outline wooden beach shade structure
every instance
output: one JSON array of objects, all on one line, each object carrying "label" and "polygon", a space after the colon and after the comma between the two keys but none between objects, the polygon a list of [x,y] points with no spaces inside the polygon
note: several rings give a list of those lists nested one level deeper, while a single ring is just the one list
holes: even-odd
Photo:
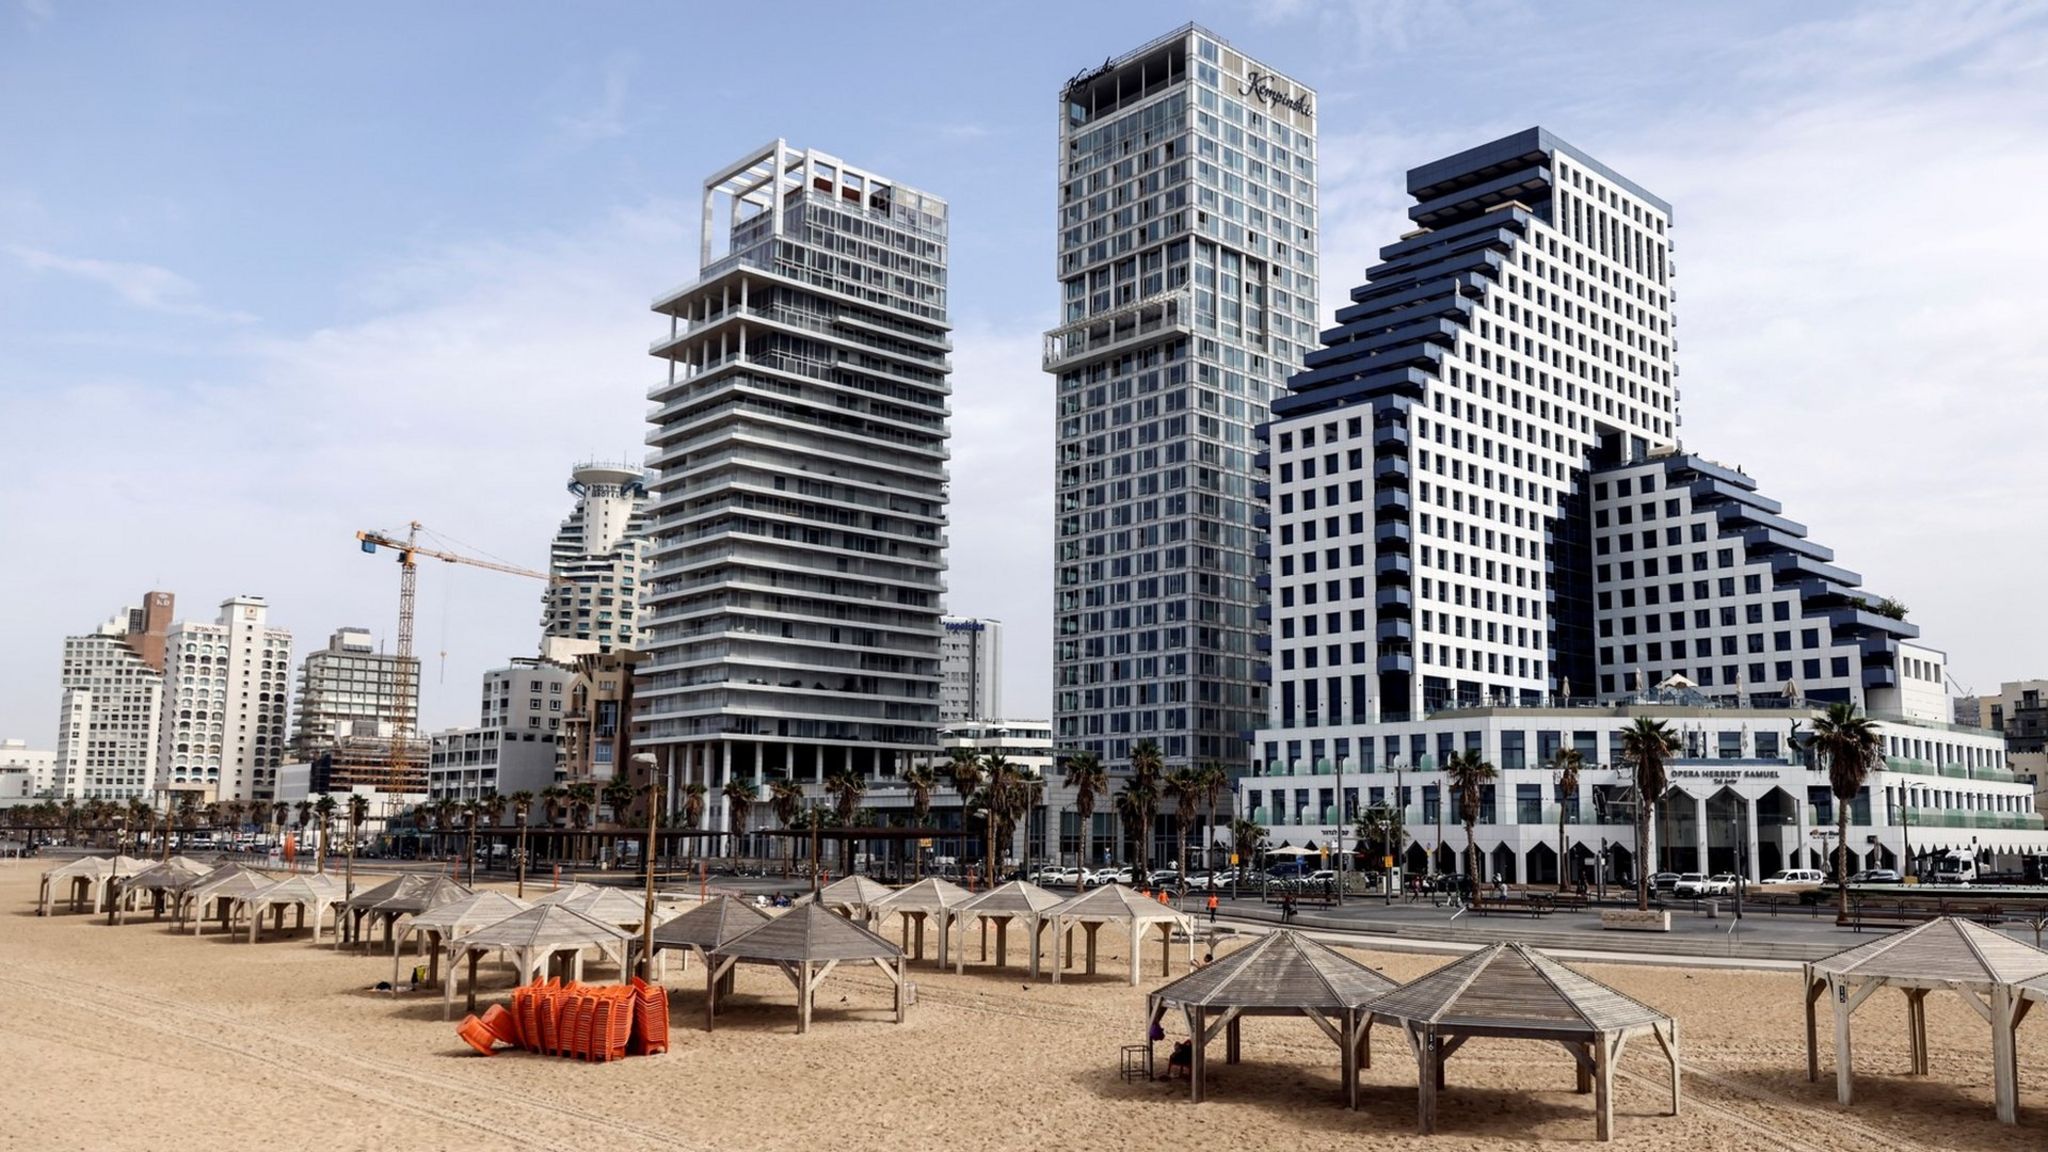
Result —
[{"label": "wooden beach shade structure", "polygon": [[1427,1135],[1435,1130],[1438,1097],[1445,1087],[1445,1064],[1472,1037],[1497,1037],[1555,1042],[1572,1055],[1577,1065],[1577,1091],[1595,1093],[1597,1139],[1612,1139],[1614,1071],[1630,1038],[1646,1034],[1655,1037],[1670,1065],[1671,1115],[1679,1114],[1681,1065],[1676,1021],[1520,943],[1500,943],[1478,950],[1368,1003],[1366,1032],[1382,1020],[1402,1026],[1419,1067],[1419,1131]]},{"label": "wooden beach shade structure", "polygon": [[893,913],[901,917],[903,949],[917,960],[924,960],[925,925],[928,919],[936,922],[939,965],[943,967],[948,952],[949,924],[957,908],[973,898],[969,891],[942,878],[930,877],[890,893],[870,906],[871,915],[878,922]]},{"label": "wooden beach shade structure", "polygon": [[403,925],[392,939],[393,973],[391,981],[394,991],[398,988],[402,946],[407,939],[418,939],[421,952],[429,957],[428,983],[440,980],[440,964],[443,942],[505,920],[534,906],[530,903],[500,892],[485,890],[450,900],[415,914]]},{"label": "wooden beach shade structure", "polygon": [[806,894],[794,902],[792,906],[802,906],[814,901],[826,908],[848,918],[857,918],[865,921],[874,919],[873,906],[896,891],[863,875],[851,875],[826,885],[814,894]]},{"label": "wooden beach shade structure", "polygon": [[[646,915],[645,895],[613,887],[579,884],[572,887],[576,890],[563,889],[557,898],[545,898],[535,901],[536,906],[553,906],[573,909],[593,918],[635,932],[641,928]],[[657,912],[657,924],[661,915]]]},{"label": "wooden beach shade structure", "polygon": [[207,919],[217,919],[222,929],[231,931],[244,897],[276,883],[277,877],[239,864],[223,864],[176,894],[176,922],[181,926],[189,917],[194,935],[202,935]]},{"label": "wooden beach shade structure", "polygon": [[581,981],[584,949],[594,948],[618,965],[623,983],[627,975],[627,951],[632,935],[625,930],[560,905],[538,905],[492,924],[461,935],[448,944],[449,960],[444,980],[444,1019],[451,1018],[458,966],[466,957],[468,969],[467,1008],[472,1012],[476,1009],[477,969],[481,955],[498,951],[508,956],[516,970],[515,986],[537,979],[557,956],[567,961],[565,979]]},{"label": "wooden beach shade structure", "polygon": [[536,897],[529,898],[531,906],[539,906],[559,903],[600,890],[598,886],[580,881],[574,881],[569,884],[552,890]]},{"label": "wooden beach shade structure", "polygon": [[212,867],[180,854],[127,877],[114,877],[110,886],[107,913],[109,923],[122,924],[142,893],[150,893],[153,919],[161,919],[171,908],[174,895],[210,872]]},{"label": "wooden beach shade structure", "polygon": [[471,888],[447,875],[407,874],[394,881],[358,894],[349,901],[350,938],[367,946],[369,941],[363,930],[365,920],[383,925],[386,942],[392,942],[400,919],[473,895]]},{"label": "wooden beach shade structure", "polygon": [[2001,1123],[2017,1123],[2017,1063],[2014,1030],[2031,1003],[2016,986],[2048,974],[2048,953],[1960,917],[1941,917],[1804,965],[1806,1029],[1809,1080],[1819,1081],[1816,1004],[1824,995],[1833,1007],[1838,1102],[1848,1106],[1853,1100],[1852,1016],[1868,997],[1884,986],[1903,990],[1908,1008],[1909,1075],[1927,1075],[1929,1070],[1925,1001],[1929,991],[1952,990],[1991,1026],[1995,1109]]},{"label": "wooden beach shade structure", "polygon": [[276,930],[283,931],[285,913],[289,910],[296,912],[295,928],[304,928],[310,912],[313,925],[313,943],[319,943],[324,923],[331,910],[338,932],[342,907],[346,905],[346,891],[341,881],[325,873],[290,875],[268,886],[243,894],[238,901],[242,913],[249,918],[249,943],[260,940],[263,916],[267,913],[272,916]]},{"label": "wooden beach shade structure", "polygon": [[1105,924],[1115,923],[1125,927],[1129,942],[1129,984],[1135,986],[1139,983],[1140,955],[1145,934],[1156,928],[1160,934],[1161,976],[1169,976],[1172,935],[1176,927],[1186,935],[1190,964],[1193,958],[1193,921],[1189,915],[1149,898],[1124,885],[1113,883],[1067,899],[1048,913],[1047,920],[1054,928],[1056,949],[1064,949],[1053,966],[1053,983],[1060,983],[1062,968],[1073,963],[1071,928],[1078,923],[1085,937],[1085,973],[1096,974],[1098,930]]},{"label": "wooden beach shade structure", "polygon": [[740,897],[721,895],[699,904],[694,908],[657,926],[653,935],[653,947],[657,956],[670,949],[685,951],[684,970],[687,973],[687,955],[694,954],[708,967],[710,963],[709,954],[729,941],[761,926],[773,918],[768,914]]},{"label": "wooden beach shade structure", "polygon": [[799,1034],[808,1032],[817,987],[842,962],[871,961],[887,975],[895,986],[895,1023],[904,1023],[907,1005],[903,950],[866,927],[815,903],[796,907],[758,927],[725,942],[709,954],[706,970],[707,992],[704,1021],[708,1032],[714,1028],[720,986],[736,964],[744,962],[773,964],[791,980],[798,992]]},{"label": "wooden beach shade structure", "polygon": [[964,972],[967,940],[964,929],[967,924],[978,920],[983,924],[982,961],[988,961],[987,925],[993,923],[995,930],[995,966],[999,969],[1007,964],[1008,929],[1012,921],[1019,922],[1029,933],[1030,974],[1035,977],[1039,974],[1042,930],[1050,922],[1046,918],[1050,911],[1066,901],[1064,897],[1026,881],[1018,880],[1008,882],[975,896],[955,906],[948,918],[957,926],[952,931],[956,974]]},{"label": "wooden beach shade structure", "polygon": [[149,868],[153,862],[123,855],[109,857],[86,856],[46,870],[42,875],[38,898],[38,916],[48,916],[53,902],[61,899],[68,902],[72,911],[101,912],[106,906],[109,887],[117,878],[137,874]]},{"label": "wooden beach shade structure", "polygon": [[1366,1042],[1369,1015],[1362,1006],[1398,987],[1392,979],[1326,945],[1291,930],[1281,929],[1267,934],[1213,962],[1155,990],[1148,997],[1147,1037],[1171,1009],[1184,1013],[1192,1046],[1189,1080],[1190,1101],[1200,1103],[1206,1096],[1206,1045],[1221,1029],[1226,1035],[1226,1063],[1239,1063],[1241,1022],[1245,1017],[1302,1015],[1313,1021],[1338,1047],[1349,1107],[1357,1108],[1360,1068],[1371,1062]]}]

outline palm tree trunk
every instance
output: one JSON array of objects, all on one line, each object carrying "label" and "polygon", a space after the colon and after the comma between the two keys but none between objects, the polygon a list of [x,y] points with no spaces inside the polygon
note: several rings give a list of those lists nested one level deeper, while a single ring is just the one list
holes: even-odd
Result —
[{"label": "palm tree trunk", "polygon": [[517,869],[517,896],[522,899],[527,866],[527,827],[526,820],[522,819],[519,826],[519,836],[518,843],[519,859]]},{"label": "palm tree trunk", "polygon": [[1636,819],[1637,857],[1635,864],[1637,875],[1638,901],[1638,910],[1646,912],[1649,908],[1649,871],[1645,862],[1648,852],[1648,848],[1645,842],[1649,824],[1649,813],[1646,805],[1639,802],[1637,806]]},{"label": "palm tree trunk", "polygon": [[1480,890],[1477,864],[1475,823],[1468,820],[1466,824],[1468,843],[1466,870],[1469,888],[1468,896],[1476,900]]},{"label": "palm tree trunk", "polygon": [[1558,890],[1561,894],[1567,889],[1566,876],[1566,848],[1565,809],[1560,796],[1559,831],[1559,843],[1557,863],[1558,870],[1557,883]]},{"label": "palm tree trunk", "polygon": [[1836,854],[1836,878],[1838,890],[1838,918],[1846,921],[1849,915],[1849,905],[1847,885],[1847,834],[1849,825],[1850,805],[1837,797],[1838,838]]},{"label": "palm tree trunk", "polygon": [[1085,893],[1090,845],[1090,826],[1092,814],[1077,814],[1079,822],[1079,858],[1077,863],[1076,894]]}]

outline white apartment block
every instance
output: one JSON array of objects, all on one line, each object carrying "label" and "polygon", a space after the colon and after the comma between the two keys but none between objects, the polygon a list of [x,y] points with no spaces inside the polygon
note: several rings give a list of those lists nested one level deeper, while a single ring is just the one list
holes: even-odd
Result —
[{"label": "white apartment block", "polygon": [[942,618],[940,718],[949,725],[1001,716],[1002,626],[1001,620],[949,616]]},{"label": "white apartment block", "polygon": [[544,595],[543,631],[546,637],[588,641],[599,652],[633,648],[638,641],[637,610],[646,561],[648,519],[644,469],[632,465],[589,462],[575,466],[567,489],[578,498],[576,508],[562,523],[551,545],[549,573],[555,578]]},{"label": "white apartment block", "polygon": [[9,773],[19,795],[54,795],[57,782],[57,754],[46,748],[32,748],[26,740],[0,740],[0,773]]},{"label": "white apartment block", "polygon": [[1136,742],[1153,740],[1171,765],[1249,760],[1245,739],[1266,712],[1265,686],[1257,675],[1262,534],[1253,526],[1254,432],[1314,341],[1319,308],[1316,93],[1197,25],[1188,25],[1069,79],[1059,92],[1058,196],[1060,325],[1046,334],[1042,367],[1056,378],[1055,728],[1062,748],[1091,751],[1121,770]]},{"label": "white apartment block", "polygon": [[267,625],[268,605],[261,596],[236,596],[224,601],[213,623],[182,621],[168,631],[158,771],[170,789],[201,791],[212,799],[269,802],[276,796],[278,769],[284,761],[289,738],[286,725],[292,673],[291,633]]},{"label": "white apartment block", "polygon": [[[652,346],[669,373],[650,393],[653,540],[638,632],[648,658],[635,682],[634,747],[654,752],[676,779],[702,782],[716,795],[730,779],[801,779],[816,788],[830,770],[882,777],[937,746],[950,397],[947,304],[948,208],[943,200],[819,152],[775,141],[706,179],[699,278],[655,303],[670,331]],[[706,827],[723,826],[722,804],[714,800],[705,813]]]},{"label": "white apartment block", "polygon": [[[1547,803],[1583,823],[1583,798],[1542,792],[1558,748],[1577,747],[1594,771],[1580,792],[1618,780],[1613,730],[1639,714],[1668,720],[1686,738],[1666,810],[1679,825],[1658,865],[1767,872],[1813,859],[1808,833],[1827,822],[1826,775],[1807,764],[1793,734],[1832,702],[1854,702],[1882,723],[1891,764],[1873,779],[1858,858],[1903,867],[1913,825],[1941,831],[1909,844],[1916,864],[1930,851],[2011,851],[2048,841],[1998,742],[1947,723],[1945,656],[1922,645],[1896,605],[1867,591],[1743,472],[1676,448],[1666,203],[1540,128],[1410,171],[1416,229],[1389,246],[1273,409],[1271,467],[1273,709],[1243,798],[1255,817],[1322,844],[1360,803],[1417,803],[1434,825],[1445,756],[1477,750],[1503,771],[1484,799],[1486,872],[1537,880],[1555,879],[1561,858],[1538,813]],[[1615,796],[1600,794],[1593,822],[1565,852],[1566,862],[1615,848]],[[1740,861],[1708,851],[1736,813],[1774,829]],[[1411,777],[1399,802],[1377,776],[1391,765]],[[1636,850],[1624,841],[1610,865],[1625,874]],[[1333,778],[1267,785],[1264,776]]]},{"label": "white apartment block", "polygon": [[506,667],[484,673],[478,725],[432,733],[427,779],[429,797],[462,800],[546,789],[555,781],[573,670],[541,660],[520,657]]},{"label": "white apartment block", "polygon": [[46,793],[58,798],[118,800],[150,796],[155,785],[165,673],[165,643],[174,601],[171,593],[151,591],[140,606],[127,607],[92,633],[65,638],[63,656],[58,741]]}]

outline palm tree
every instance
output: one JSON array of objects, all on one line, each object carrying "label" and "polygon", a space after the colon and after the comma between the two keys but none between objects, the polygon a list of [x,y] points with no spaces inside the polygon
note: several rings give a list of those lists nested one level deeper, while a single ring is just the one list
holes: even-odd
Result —
[{"label": "palm tree", "polygon": [[[699,830],[708,792],[706,785],[700,782],[692,781],[682,787],[682,816],[685,827],[693,832]],[[693,854],[699,841],[693,837],[691,841]]]},{"label": "palm tree", "polygon": [[[598,793],[595,785],[587,780],[573,783],[568,786],[567,795],[572,826],[579,834],[588,830],[592,823],[598,799]],[[576,840],[575,854],[579,860],[588,855],[587,837],[579,835]]]},{"label": "palm tree", "polygon": [[[939,778],[928,758],[911,765],[904,773],[902,778],[911,798],[913,827],[929,827],[932,797],[939,783]],[[923,853],[913,844],[914,876],[921,878]]]},{"label": "palm tree", "polygon": [[1475,749],[1449,755],[1443,767],[1445,781],[1458,791],[1460,817],[1465,827],[1468,843],[1465,869],[1469,892],[1476,894],[1479,890],[1478,858],[1476,848],[1476,824],[1481,814],[1481,787],[1496,777],[1496,768]]},{"label": "palm tree", "polygon": [[[802,787],[792,780],[783,779],[770,782],[770,811],[786,833],[793,833],[802,814],[804,795]],[[784,873],[785,879],[791,875],[796,836],[785,834]]]},{"label": "palm tree", "polygon": [[982,762],[984,777],[984,808],[987,824],[989,875],[992,888],[1002,871],[1002,846],[1007,840],[998,838],[998,826],[1008,817],[1012,803],[1012,792],[1018,773],[1001,752],[986,755]]},{"label": "palm tree", "polygon": [[359,794],[351,794],[347,803],[347,818],[349,829],[345,867],[345,895],[353,896],[353,863],[362,826],[368,819],[370,806],[367,798]]},{"label": "palm tree", "polygon": [[314,804],[310,800],[302,799],[295,803],[294,807],[296,822],[296,828],[300,845],[303,846],[306,830],[311,822]]},{"label": "palm tree", "polygon": [[1233,819],[1229,829],[1233,845],[1233,850],[1243,864],[1248,865],[1266,836],[1266,828],[1246,818],[1239,817]]},{"label": "palm tree", "polygon": [[1076,810],[1079,827],[1079,865],[1076,881],[1077,892],[1085,891],[1087,871],[1091,857],[1090,842],[1097,797],[1108,793],[1109,783],[1107,771],[1097,756],[1091,751],[1082,750],[1069,754],[1064,763],[1064,778],[1066,785],[1076,791]]},{"label": "palm tree", "polygon": [[1134,746],[1130,754],[1133,782],[1142,785],[1134,793],[1141,806],[1139,827],[1140,845],[1139,853],[1141,870],[1150,863],[1150,851],[1160,792],[1160,779],[1165,769],[1164,755],[1152,739],[1144,739]]},{"label": "palm tree", "polygon": [[1176,871],[1182,873],[1182,894],[1184,899],[1185,889],[1188,834],[1199,812],[1204,793],[1203,770],[1184,766],[1167,774],[1164,780],[1164,792],[1174,800],[1176,820],[1179,838]]},{"label": "palm tree", "polygon": [[1575,747],[1561,747],[1554,757],[1553,766],[1558,773],[1559,809],[1558,890],[1563,893],[1567,886],[1566,868],[1567,852],[1565,824],[1566,816],[1565,796],[1576,796],[1583,759]]},{"label": "palm tree", "polygon": [[720,792],[727,805],[730,836],[729,854],[736,862],[740,854],[741,843],[746,831],[755,794],[755,785],[736,777],[729,780]]},{"label": "palm tree", "polygon": [[487,810],[486,801],[474,798],[459,803],[459,812],[464,830],[464,856],[469,885],[475,886],[476,861],[475,842],[478,825]]},{"label": "palm tree", "polygon": [[1636,818],[1638,909],[1646,912],[1649,907],[1649,870],[1646,844],[1652,811],[1667,788],[1667,763],[1679,749],[1679,738],[1664,722],[1640,716],[1622,732],[1621,760],[1633,768],[1636,797]]},{"label": "palm tree", "polygon": [[1149,856],[1148,849],[1149,831],[1157,803],[1157,784],[1153,779],[1135,774],[1114,797],[1114,805],[1128,843],[1134,842],[1134,877],[1147,875]]},{"label": "palm tree", "polygon": [[633,801],[637,793],[630,781],[622,774],[615,774],[603,787],[601,795],[604,804],[610,811],[612,824],[623,826],[626,822],[626,811]]},{"label": "palm tree", "polygon": [[270,806],[271,821],[273,834],[281,834],[290,811],[290,803],[281,800],[273,802]]},{"label": "palm tree", "polygon": [[1199,768],[1203,800],[1207,815],[1205,823],[1204,852],[1204,866],[1211,866],[1215,839],[1214,833],[1217,821],[1217,811],[1222,799],[1230,790],[1230,780],[1228,770],[1219,762],[1211,761]]},{"label": "palm tree", "polygon": [[328,841],[334,815],[338,806],[331,794],[323,794],[314,805],[314,810],[318,818],[319,839],[316,852],[316,872],[324,872],[324,864]]},{"label": "palm tree", "polygon": [[[949,750],[948,779],[961,800],[961,858],[963,865],[966,855],[965,847],[972,838],[967,831],[969,800],[980,789],[985,778],[979,754],[971,748],[956,747]],[[984,869],[990,876],[994,873],[985,864]]]},{"label": "palm tree", "polygon": [[1859,716],[1854,702],[1831,703],[1824,715],[1816,719],[1809,745],[1827,765],[1831,792],[1835,798],[1838,833],[1836,856],[1836,877],[1838,888],[1838,917],[1846,921],[1848,916],[1847,841],[1852,803],[1864,785],[1868,775],[1880,762],[1881,738],[1868,716]]},{"label": "palm tree", "polygon": [[517,790],[508,797],[518,832],[518,857],[516,861],[517,890],[516,895],[522,899],[527,865],[527,832],[531,811],[537,795],[530,790]]},{"label": "palm tree", "polygon": [[[841,768],[827,774],[824,784],[827,794],[833,798],[833,810],[838,826],[852,827],[866,790],[866,783],[857,773]],[[840,843],[841,869],[843,874],[851,874],[852,840],[842,839]]]}]

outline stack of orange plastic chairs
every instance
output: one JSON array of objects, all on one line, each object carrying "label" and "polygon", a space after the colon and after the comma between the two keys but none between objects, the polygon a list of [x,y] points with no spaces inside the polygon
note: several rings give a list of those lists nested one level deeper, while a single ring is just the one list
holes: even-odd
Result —
[{"label": "stack of orange plastic chairs", "polygon": [[638,1054],[668,1051],[668,1029],[666,989],[635,978],[629,986],[599,986],[565,983],[551,979],[515,988],[512,1008],[492,1005],[482,1017],[468,1015],[458,1028],[458,1035],[478,1053],[491,1056],[499,1043],[541,1054],[603,1062]]}]

